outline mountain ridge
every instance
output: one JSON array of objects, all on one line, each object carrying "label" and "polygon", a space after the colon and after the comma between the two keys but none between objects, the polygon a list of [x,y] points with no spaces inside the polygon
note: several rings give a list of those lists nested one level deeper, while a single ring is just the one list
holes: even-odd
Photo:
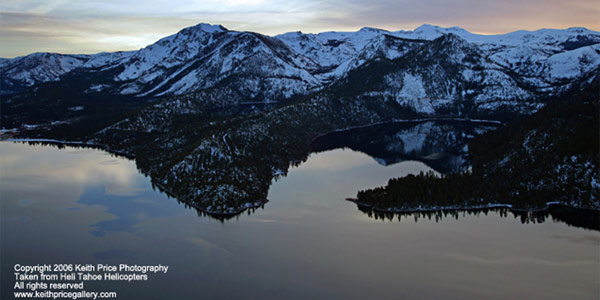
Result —
[{"label": "mountain ridge", "polygon": [[[236,72],[231,66],[257,54],[242,47],[254,45],[253,39],[262,41],[272,52],[263,55],[282,60],[268,62],[270,67],[282,69],[280,73],[266,74],[262,76],[300,77],[300,81],[288,82],[283,86],[293,84],[286,95],[305,93],[320,89],[341,78],[351,70],[374,58],[395,59],[405,54],[408,42],[431,41],[443,35],[453,34],[478,47],[492,62],[531,76],[541,73],[540,67],[552,69],[553,65],[562,63],[571,66],[571,78],[590,70],[575,71],[575,60],[589,58],[591,67],[599,65],[600,33],[580,27],[565,29],[542,29],[534,31],[519,31],[498,35],[481,35],[471,33],[459,27],[446,28],[425,24],[412,31],[389,31],[375,28],[365,27],[355,32],[325,32],[317,34],[294,32],[271,36],[242,31],[231,31],[222,26],[201,23],[182,30],[136,51],[106,52],[89,55],[78,55],[51,53],[38,53],[0,61],[2,84],[0,91],[4,94],[19,92],[26,88],[45,82],[60,81],[62,76],[74,70],[84,72],[110,71],[103,80],[96,80],[88,83],[87,93],[99,92],[144,97],[179,95],[200,90],[218,84],[219,78],[228,76]],[[248,45],[237,45],[238,49],[223,48],[236,39],[247,39]],[[209,69],[222,77],[213,78],[197,70]],[[559,69],[554,76],[536,81],[564,79]],[[593,47],[576,53],[569,52],[583,47]],[[32,74],[30,65],[37,65],[36,74]],[[157,85],[167,88],[155,89],[149,87]],[[561,53],[570,53],[561,57],[553,57]],[[393,39],[403,39],[403,43],[399,44]],[[204,83],[194,85],[190,81]],[[558,61],[552,64],[551,57]],[[45,61],[40,57],[49,57]]]}]

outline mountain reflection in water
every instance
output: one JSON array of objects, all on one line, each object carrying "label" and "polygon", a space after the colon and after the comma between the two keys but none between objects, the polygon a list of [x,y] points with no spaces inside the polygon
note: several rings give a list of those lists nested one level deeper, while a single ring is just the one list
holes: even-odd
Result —
[{"label": "mountain reflection in water", "polygon": [[[64,262],[101,264],[161,264],[170,266],[168,274],[145,282],[113,282],[110,288],[118,292],[120,299],[195,299],[200,295],[208,299],[254,299],[277,298],[318,299],[420,298],[485,299],[526,298],[543,299],[585,299],[598,291],[598,244],[600,232],[580,229],[561,222],[547,222],[525,225],[511,217],[501,217],[498,211],[465,213],[464,217],[439,219],[439,223],[419,215],[418,222],[402,219],[402,223],[376,220],[357,210],[355,204],[343,200],[362,189],[385,184],[389,178],[432,169],[421,162],[406,161],[384,167],[363,153],[341,149],[311,154],[309,158],[272,184],[269,191],[269,201],[264,208],[221,224],[185,208],[152,187],[149,179],[138,172],[134,162],[98,150],[33,146],[0,142],[1,157],[0,172],[2,280],[0,299],[11,299],[14,285],[14,265]],[[103,282],[85,284],[90,291],[107,290]]]},{"label": "mountain reflection in water", "polygon": [[[470,167],[468,143],[474,136],[495,129],[498,125],[493,123],[458,121],[428,121],[426,122],[403,122],[383,124],[330,133],[315,139],[311,145],[312,153],[305,162],[291,168],[290,172],[299,169],[320,173],[335,172],[354,177],[379,178],[373,183],[351,186],[347,194],[322,195],[336,198],[353,197],[358,190],[384,184],[391,178],[433,169],[442,174],[465,171]],[[51,168],[39,171],[49,175],[70,178],[73,182],[90,183],[107,178],[110,184],[106,187],[92,185],[87,187],[78,202],[87,205],[104,205],[108,207],[108,211],[118,216],[115,220],[105,221],[92,225],[95,229],[92,234],[101,236],[110,231],[129,231],[141,217],[167,216],[171,213],[133,201],[139,191],[131,188],[134,168],[126,168],[115,159],[102,161],[103,168],[98,173],[90,170],[99,162],[86,160],[75,160],[72,155],[68,162],[64,162],[66,169]],[[503,216],[512,215],[523,223],[540,223],[550,219],[586,229],[599,229],[598,213],[554,206],[546,212],[523,212],[509,211],[505,208],[493,209]],[[449,210],[426,212],[396,213],[375,210],[358,204],[358,209],[372,218],[386,220],[418,219],[425,218],[438,220],[449,217],[456,218],[460,216],[486,214],[492,209]],[[197,209],[185,202],[174,199],[187,208],[196,210],[199,217],[209,217],[223,222],[232,219],[238,219],[241,214],[221,215],[208,214]],[[377,162],[380,167],[366,171],[367,162],[353,154],[358,152],[366,154]],[[405,165],[396,170],[394,166],[411,161],[419,161],[432,169]],[[40,165],[42,160],[25,161],[17,155],[13,157],[22,165]],[[260,207],[250,208],[243,213],[249,215],[268,206],[268,203]],[[334,156],[331,150],[348,148],[353,151],[336,152]],[[144,213],[132,215],[132,205]],[[44,143],[64,149],[65,145]],[[11,160],[11,153],[6,153],[4,160]],[[113,195],[107,196],[107,187]],[[123,199],[115,199],[115,193]],[[71,150],[71,155],[79,152]],[[285,177],[277,177],[274,182]],[[330,184],[333,190],[336,184]],[[325,175],[323,181],[328,181]]]},{"label": "mountain reflection in water", "polygon": [[470,163],[468,151],[468,142],[476,135],[495,129],[498,125],[493,123],[458,121],[429,121],[427,122],[401,122],[384,124],[326,134],[314,140],[311,146],[312,152],[319,152],[341,148],[347,148],[364,153],[370,156],[380,164],[385,166],[408,160],[415,160],[423,162],[437,171],[444,174],[465,171],[470,167]]}]

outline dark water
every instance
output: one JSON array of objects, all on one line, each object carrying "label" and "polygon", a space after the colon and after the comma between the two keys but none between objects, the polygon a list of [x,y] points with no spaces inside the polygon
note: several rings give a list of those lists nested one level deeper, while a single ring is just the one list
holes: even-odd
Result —
[{"label": "dark water", "polygon": [[343,199],[355,195],[358,190],[385,184],[389,178],[431,169],[421,162],[407,161],[385,166],[365,154],[348,150],[334,150],[311,155],[307,162],[292,170],[272,186],[264,209],[223,223],[203,217],[152,189],[148,179],[138,173],[133,162],[96,150],[35,146],[3,142],[0,146],[1,161],[0,170],[2,299],[8,299],[13,285],[12,268],[14,264],[60,263],[161,264],[170,266],[169,274],[151,276],[148,282],[118,283],[85,286],[87,290],[116,290],[120,299],[182,299],[237,298],[314,299],[431,298],[456,299],[475,298],[499,299],[531,297],[549,299],[593,299],[599,296],[599,270],[600,232],[575,227],[548,219],[544,222],[523,224],[519,218],[492,211],[485,214],[434,219],[404,217],[401,222],[376,219],[358,210],[355,204]]}]

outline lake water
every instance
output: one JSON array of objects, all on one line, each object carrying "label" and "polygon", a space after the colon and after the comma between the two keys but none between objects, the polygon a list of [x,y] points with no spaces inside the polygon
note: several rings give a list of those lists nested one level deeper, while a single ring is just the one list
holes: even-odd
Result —
[{"label": "lake water", "polygon": [[599,296],[599,269],[600,233],[549,220],[534,224],[522,224],[520,219],[491,212],[486,215],[467,215],[457,218],[382,221],[368,216],[344,198],[355,196],[358,190],[386,184],[389,178],[431,169],[421,162],[405,161],[386,166],[363,153],[338,149],[312,154],[308,160],[272,185],[268,202],[263,209],[223,222],[203,216],[152,188],[149,179],[138,173],[134,162],[97,150],[53,147],[2,142],[0,146],[0,173],[2,284],[2,299],[10,299],[14,283],[13,264],[84,263],[170,265],[167,275],[151,275],[147,282],[86,284],[86,290],[95,291],[113,290],[118,292],[118,299],[204,299],[212,298],[339,299],[405,298],[482,299],[538,298],[551,299],[593,299]]}]

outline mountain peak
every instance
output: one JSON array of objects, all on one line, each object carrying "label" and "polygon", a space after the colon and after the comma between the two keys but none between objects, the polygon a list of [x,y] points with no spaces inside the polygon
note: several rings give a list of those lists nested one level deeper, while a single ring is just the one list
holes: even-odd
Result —
[{"label": "mountain peak", "polygon": [[224,32],[229,30],[221,25],[216,25],[204,23],[200,23],[194,26],[188,27],[190,29],[197,30],[209,33],[218,32]]},{"label": "mountain peak", "polygon": [[363,32],[387,32],[386,30],[370,27],[363,27],[358,31]]},{"label": "mountain peak", "polygon": [[415,29],[414,32],[422,32],[433,31],[437,31],[441,29],[441,27],[435,25],[427,24],[423,24]]},{"label": "mountain peak", "polygon": [[415,33],[432,32],[444,32],[444,33],[448,32],[459,33],[468,33],[468,31],[460,27],[455,26],[453,27],[442,27],[435,25],[427,24],[423,24],[415,29],[414,31]]}]

